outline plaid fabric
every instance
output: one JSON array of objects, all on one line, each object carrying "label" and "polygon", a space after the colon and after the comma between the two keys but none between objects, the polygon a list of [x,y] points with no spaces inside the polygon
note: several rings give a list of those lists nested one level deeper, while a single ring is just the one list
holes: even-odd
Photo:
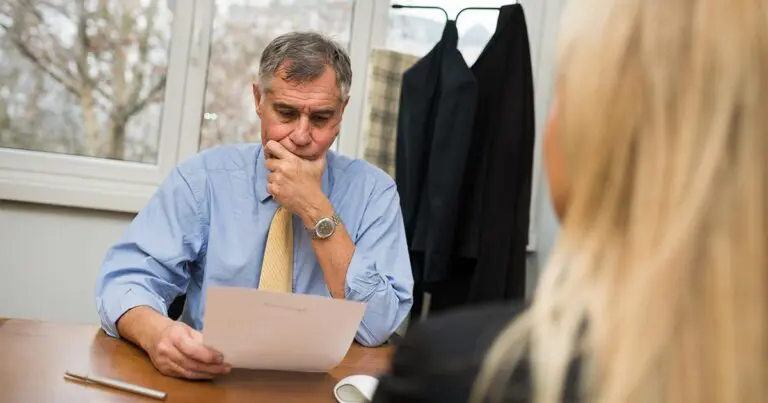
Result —
[{"label": "plaid fabric", "polygon": [[403,73],[421,58],[416,56],[383,49],[373,49],[370,62],[368,99],[366,105],[366,117],[364,121],[363,136],[366,145],[363,158],[369,162],[379,167],[393,177],[395,176],[395,151],[400,93]]}]

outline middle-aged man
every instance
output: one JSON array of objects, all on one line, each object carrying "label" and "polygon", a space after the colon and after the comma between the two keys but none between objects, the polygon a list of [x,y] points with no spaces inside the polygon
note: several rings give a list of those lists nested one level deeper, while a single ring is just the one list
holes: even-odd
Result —
[{"label": "middle-aged man", "polygon": [[[338,133],[352,78],[349,56],[340,46],[316,33],[292,33],[275,38],[262,53],[258,81],[253,87],[257,113],[261,120],[261,143],[219,147],[203,152],[177,166],[132,222],[120,241],[109,250],[103,263],[96,291],[97,306],[103,327],[108,334],[130,340],[145,350],[161,374],[192,379],[212,378],[231,370],[224,356],[204,344],[201,335],[206,287],[215,285],[250,287],[274,291],[303,293],[366,302],[367,308],[355,340],[368,347],[385,342],[406,316],[412,304],[412,278],[397,190],[391,177],[366,162],[334,154],[328,150]],[[182,293],[188,297],[179,322],[167,317],[168,305]]]}]

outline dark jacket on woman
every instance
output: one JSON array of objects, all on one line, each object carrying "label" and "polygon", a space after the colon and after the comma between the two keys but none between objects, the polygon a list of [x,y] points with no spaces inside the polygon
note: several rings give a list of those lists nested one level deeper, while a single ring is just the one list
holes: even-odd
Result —
[{"label": "dark jacket on woman", "polygon": [[[475,380],[488,350],[501,331],[522,311],[523,307],[504,304],[465,309],[446,314],[433,316],[410,329],[404,339],[399,342],[393,360],[390,372],[381,377],[373,403],[440,403],[467,402]],[[503,402],[508,403],[531,402],[533,397],[531,383],[530,363],[526,358],[516,367],[506,387]],[[578,364],[574,362],[569,371],[563,402],[573,403],[578,402],[577,393]]]}]

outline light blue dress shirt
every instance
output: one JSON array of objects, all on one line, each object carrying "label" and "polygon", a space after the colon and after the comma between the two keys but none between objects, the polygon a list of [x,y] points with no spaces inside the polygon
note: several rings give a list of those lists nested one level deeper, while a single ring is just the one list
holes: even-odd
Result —
[{"label": "light blue dress shirt", "polygon": [[[262,147],[259,143],[233,146],[222,146],[205,151],[180,164],[168,177],[148,203],[133,220],[120,240],[108,252],[103,262],[96,290],[96,301],[103,329],[110,335],[119,337],[115,322],[128,310],[139,305],[147,305],[166,315],[168,306],[179,294],[187,293],[187,300],[180,320],[199,330],[203,328],[206,288],[212,285],[219,286],[258,287],[268,228],[278,205],[266,191],[267,180]],[[328,152],[327,166],[322,176],[322,190],[331,202],[355,244],[355,249],[346,278],[345,299],[368,303],[356,338],[362,345],[372,346],[385,342],[403,320],[412,306],[413,282],[398,195],[394,181],[381,170],[362,160],[354,160]],[[311,238],[300,219],[294,215],[294,257],[293,292],[331,297],[311,243]]]}]

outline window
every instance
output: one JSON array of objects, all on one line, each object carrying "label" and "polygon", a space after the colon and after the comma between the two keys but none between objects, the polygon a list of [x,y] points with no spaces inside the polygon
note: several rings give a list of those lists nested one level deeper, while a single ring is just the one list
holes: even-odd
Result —
[{"label": "window", "polygon": [[257,75],[259,58],[264,48],[271,39],[281,34],[297,30],[312,30],[324,33],[348,48],[350,43],[354,1],[350,0],[286,0],[274,2],[269,1],[229,0],[216,2],[216,11],[211,38],[211,51],[208,69],[203,118],[200,136],[200,148],[204,149],[220,144],[260,141],[260,122],[255,112],[254,101],[251,89]]},{"label": "window", "polygon": [[193,31],[194,7],[178,6],[174,0],[9,0],[0,3],[0,197],[6,199],[135,212],[144,204],[177,161],[181,144],[179,131]]},{"label": "window", "polygon": [[173,13],[165,3],[157,0],[129,1],[11,0],[0,7],[1,26],[0,35],[0,146],[13,148],[151,163],[157,162],[157,150],[169,54]]}]

